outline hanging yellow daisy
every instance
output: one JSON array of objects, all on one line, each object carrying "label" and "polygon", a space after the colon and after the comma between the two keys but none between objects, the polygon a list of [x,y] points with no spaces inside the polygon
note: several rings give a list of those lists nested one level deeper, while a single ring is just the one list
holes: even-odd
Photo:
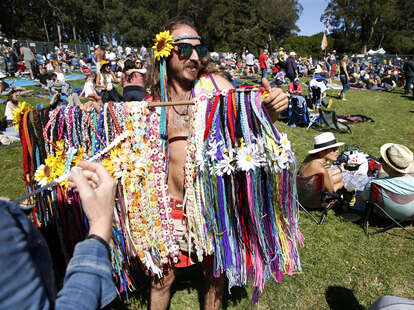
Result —
[{"label": "hanging yellow daisy", "polygon": [[173,38],[170,34],[169,30],[156,34],[156,38],[152,40],[155,42],[154,46],[152,47],[154,51],[154,56],[157,61],[160,61],[160,58],[165,58],[169,56],[173,47]]},{"label": "hanging yellow daisy", "polygon": [[33,107],[25,102],[19,102],[17,108],[13,110],[13,124],[15,125],[15,129],[18,130],[19,128],[19,123],[22,115],[27,111],[29,111],[33,109]]}]

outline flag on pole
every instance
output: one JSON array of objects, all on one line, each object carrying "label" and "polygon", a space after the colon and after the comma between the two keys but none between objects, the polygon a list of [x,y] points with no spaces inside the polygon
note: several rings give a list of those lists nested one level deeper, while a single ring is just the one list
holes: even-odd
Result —
[{"label": "flag on pole", "polygon": [[328,45],[327,35],[329,34],[329,28],[331,15],[330,14],[325,24],[325,27],[323,36],[321,44],[321,49],[325,51]]}]

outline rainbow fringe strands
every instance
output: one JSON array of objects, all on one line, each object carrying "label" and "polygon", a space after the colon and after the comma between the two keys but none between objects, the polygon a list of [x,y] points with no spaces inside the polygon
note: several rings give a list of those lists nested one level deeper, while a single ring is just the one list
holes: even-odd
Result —
[{"label": "rainbow fringe strands", "polygon": [[[187,244],[181,250],[194,254],[199,261],[212,254],[214,276],[227,275],[229,287],[246,285],[252,278],[254,287],[253,302],[257,301],[266,281],[272,278],[279,282],[284,275],[301,269],[297,246],[304,241],[298,227],[298,207],[296,203],[295,158],[286,135],[277,131],[262,105],[264,91],[260,89],[246,89],[242,91],[217,92],[208,96],[204,95],[194,98],[187,142],[184,180]],[[63,176],[81,160],[99,160],[117,181],[117,193],[113,227],[112,252],[113,272],[122,293],[134,288],[129,269],[142,268],[152,275],[162,276],[162,266],[177,263],[180,248],[172,216],[167,184],[168,158],[168,146],[165,142],[167,115],[165,107],[150,108],[147,102],[110,103],[105,104],[100,112],[86,112],[74,105],[60,106],[54,110],[44,109],[25,111],[19,119],[19,128],[23,146],[24,164],[28,193],[56,178],[62,183],[37,195],[33,202],[33,219],[38,227],[56,230],[59,244],[65,258],[70,257],[75,242],[83,239],[88,229],[77,194],[65,186]]]}]

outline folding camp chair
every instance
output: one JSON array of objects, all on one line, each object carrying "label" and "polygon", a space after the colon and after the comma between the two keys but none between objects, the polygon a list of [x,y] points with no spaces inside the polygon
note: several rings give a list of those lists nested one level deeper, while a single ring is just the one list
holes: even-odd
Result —
[{"label": "folding camp chair", "polygon": [[[392,192],[381,187],[377,184],[371,182],[371,188],[370,199],[366,205],[366,211],[364,223],[365,232],[367,236],[387,231],[398,226],[411,235],[414,236],[413,232],[407,230],[405,227],[409,222],[414,220],[414,194],[406,195],[399,195]],[[371,217],[373,213],[375,213],[389,219],[393,222],[392,224],[369,234],[368,230],[370,223]],[[389,199],[384,199],[385,197]]]},{"label": "folding camp chair", "polygon": [[[308,177],[304,177],[297,175],[296,180],[298,197],[299,205],[317,224],[322,225],[328,215],[328,211],[332,209],[340,203],[341,199],[341,195],[337,193],[326,192],[324,185],[324,178],[323,174],[316,174]],[[308,210],[322,209],[322,215],[318,221]]]}]

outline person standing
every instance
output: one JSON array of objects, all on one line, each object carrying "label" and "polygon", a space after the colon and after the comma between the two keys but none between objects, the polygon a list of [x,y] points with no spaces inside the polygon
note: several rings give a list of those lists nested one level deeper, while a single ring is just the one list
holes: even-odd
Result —
[{"label": "person standing", "polygon": [[[405,89],[405,96],[408,96],[409,94],[410,88],[413,82],[414,78],[414,54],[409,60],[405,62],[403,67],[405,75],[406,80]],[[414,91],[413,89],[413,93],[414,95]]]},{"label": "person standing", "polygon": [[348,56],[346,55],[344,55],[341,60],[340,63],[340,80],[342,84],[343,89],[342,90],[340,93],[340,96],[343,101],[346,101],[345,94],[348,89],[350,89],[350,79],[347,67],[348,63]]},{"label": "person standing", "polygon": [[98,45],[96,45],[95,48],[94,57],[96,64],[96,72],[99,74],[101,70],[101,62],[105,60],[105,51]]},{"label": "person standing", "polygon": [[[219,74],[211,72],[207,57],[207,47],[201,44],[201,39],[192,21],[185,17],[176,17],[167,23],[165,30],[169,30],[175,44],[167,59],[168,101],[177,101],[190,100],[194,94],[212,94],[216,90],[229,90],[234,88],[228,80]],[[181,222],[180,226],[185,225],[184,187],[184,168],[186,161],[187,138],[189,133],[189,122],[192,116],[188,106],[172,106],[167,109],[167,139],[169,153],[168,162],[168,189],[171,207],[175,215],[173,220]],[[157,276],[152,276],[150,296],[149,309],[167,309],[170,297],[170,289],[175,277],[175,268],[190,266],[192,262],[189,254],[184,251],[180,251],[178,264],[165,266],[163,276],[160,280]],[[224,274],[217,278],[213,277],[213,261],[211,256],[205,258],[203,262],[206,290],[204,296],[204,309],[214,310],[220,308],[224,289]],[[269,89],[269,95],[263,102],[272,120],[275,121],[278,117],[279,113],[287,108],[288,100],[286,94],[279,88],[270,89],[268,82],[264,81],[265,87]],[[153,100],[159,99],[161,91],[159,66],[153,65],[150,75],[147,79],[148,86],[151,90],[151,95]],[[187,242],[184,235],[179,237],[183,242]]]},{"label": "person standing", "polygon": [[254,58],[255,58],[253,54],[249,51],[248,52],[246,56],[246,64],[247,68],[246,73],[247,76],[251,76],[254,75],[254,68],[253,70],[254,64]]},{"label": "person standing", "polygon": [[290,80],[292,83],[298,76],[299,78],[297,65],[295,57],[296,57],[296,53],[293,51],[289,53],[289,57],[287,61],[287,76]]},{"label": "person standing", "polygon": [[29,71],[30,75],[30,77],[33,81],[34,77],[33,70],[35,64],[35,58],[33,53],[31,49],[22,45],[20,47],[20,53],[22,57],[26,67]]},{"label": "person standing", "polygon": [[268,55],[267,57],[268,52],[267,49],[264,49],[263,53],[259,56],[259,63],[261,71],[261,78],[266,78],[267,76],[267,63]]}]

